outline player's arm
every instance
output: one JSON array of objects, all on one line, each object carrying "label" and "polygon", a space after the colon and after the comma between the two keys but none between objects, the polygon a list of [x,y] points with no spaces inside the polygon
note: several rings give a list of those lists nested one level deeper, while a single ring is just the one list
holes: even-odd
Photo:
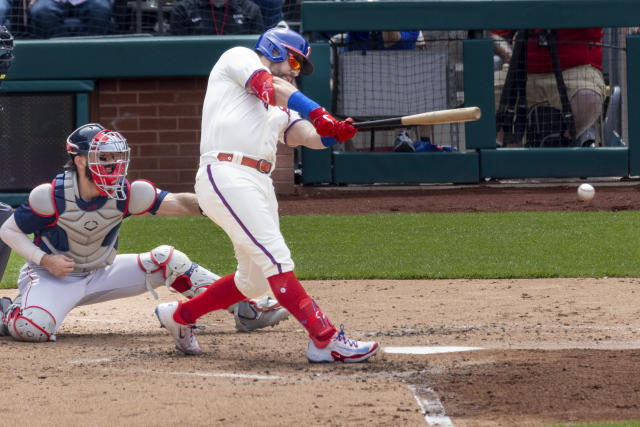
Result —
[{"label": "player's arm", "polygon": [[167,194],[162,201],[158,209],[156,214],[162,216],[201,216],[200,208],[195,193],[167,193]]},{"label": "player's arm", "polygon": [[131,183],[128,205],[128,214],[133,215],[141,215],[146,214],[164,216],[197,216],[201,215],[195,194],[191,193],[171,193],[164,190],[157,189],[153,183],[146,180],[137,180]]},{"label": "player's arm", "polygon": [[60,278],[64,277],[72,272],[74,267],[74,260],[61,254],[55,255],[47,254],[34,244],[24,232],[20,229],[15,220],[14,215],[7,219],[0,229],[0,238],[17,253],[26,259],[26,260],[46,268],[55,276]]},{"label": "player's arm", "polygon": [[61,254],[47,254],[29,239],[28,235],[37,232],[53,225],[57,220],[57,214],[56,207],[51,196],[52,192],[51,184],[40,184],[30,192],[27,202],[16,209],[11,217],[0,227],[0,238],[16,252],[27,260],[46,268],[57,277],[64,277],[73,271],[74,265],[73,259]]},{"label": "player's arm", "polygon": [[322,143],[322,139],[317,133],[315,128],[309,121],[300,119],[296,121],[285,131],[284,138],[284,143],[291,147],[302,146],[313,149],[323,149],[328,147]]},{"label": "player's arm", "polygon": [[265,70],[257,70],[247,82],[247,88],[257,97],[269,105],[278,106],[296,111],[310,120],[325,147],[349,140],[358,132],[351,124],[353,120],[349,118],[340,122],[330,114],[321,106],[298,90],[295,86],[284,79],[273,75]]}]

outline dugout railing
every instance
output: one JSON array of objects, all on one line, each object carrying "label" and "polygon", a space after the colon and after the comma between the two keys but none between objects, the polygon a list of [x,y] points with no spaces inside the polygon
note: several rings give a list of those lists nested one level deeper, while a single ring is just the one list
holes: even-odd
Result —
[{"label": "dugout railing", "polygon": [[[640,89],[634,78],[628,78],[626,104],[628,118],[627,147],[570,148],[500,148],[496,143],[496,128],[493,80],[494,65],[493,40],[481,37],[485,30],[500,29],[617,27],[632,27],[638,25],[640,2],[632,0],[506,0],[502,1],[480,0],[441,0],[437,1],[394,1],[304,2],[302,8],[302,31],[309,35],[353,31],[400,31],[410,29],[435,30],[467,30],[470,38],[463,41],[464,106],[476,105],[482,107],[483,117],[479,122],[465,124],[465,153],[401,153],[319,152],[303,149],[302,157],[303,183],[324,182],[354,184],[376,183],[477,182],[488,178],[591,177],[624,177],[640,175],[640,135],[635,117]],[[640,36],[627,36],[626,41],[626,71],[629,76],[636,75],[640,65]]]}]

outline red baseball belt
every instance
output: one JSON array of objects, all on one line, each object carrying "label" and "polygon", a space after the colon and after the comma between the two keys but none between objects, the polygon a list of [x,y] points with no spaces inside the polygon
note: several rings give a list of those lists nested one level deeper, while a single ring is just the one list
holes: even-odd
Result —
[{"label": "red baseball belt", "polygon": [[[244,156],[239,164],[250,167],[255,169],[262,173],[267,174],[272,170],[272,164],[268,161],[264,159],[255,159],[248,157]],[[229,153],[219,153],[216,158],[220,161],[225,161],[232,162],[235,154]]]}]

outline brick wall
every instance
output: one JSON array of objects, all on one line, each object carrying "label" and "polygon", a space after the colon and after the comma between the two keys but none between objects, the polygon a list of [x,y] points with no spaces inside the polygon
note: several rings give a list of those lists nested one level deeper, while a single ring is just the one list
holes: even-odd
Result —
[{"label": "brick wall", "polygon": [[[121,132],[127,139],[131,147],[132,158],[129,176],[130,180],[145,178],[153,182],[160,188],[175,192],[192,192],[199,158],[199,148],[201,113],[207,80],[204,76],[189,78],[107,79],[98,81],[97,95],[92,102],[91,120],[101,123],[105,127]],[[292,194],[295,190],[293,168],[293,150],[280,143],[277,155],[277,167],[272,176],[277,194]]]}]

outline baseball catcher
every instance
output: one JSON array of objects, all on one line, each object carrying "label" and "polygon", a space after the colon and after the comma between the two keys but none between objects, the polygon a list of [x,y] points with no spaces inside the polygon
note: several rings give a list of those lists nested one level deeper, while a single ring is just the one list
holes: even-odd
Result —
[{"label": "baseball catcher", "polygon": [[[64,170],[50,182],[39,185],[30,192],[28,202],[19,207],[0,228],[0,238],[26,260],[18,279],[19,296],[12,301],[5,297],[0,302],[2,321],[0,333],[18,340],[36,342],[53,341],[65,317],[74,307],[138,295],[163,285],[189,298],[198,295],[220,277],[193,262],[182,252],[170,246],[162,245],[142,254],[117,254],[119,228],[123,220],[132,215],[201,215],[194,193],[171,193],[156,188],[153,183],[142,179],[130,183],[126,178],[130,157],[130,148],[121,134],[93,123],[77,128],[68,138],[65,145],[70,158]],[[248,331],[278,323],[289,314],[273,299],[267,297],[251,301],[245,299],[227,308],[234,312],[239,330]],[[33,242],[27,236],[33,232]]]}]

